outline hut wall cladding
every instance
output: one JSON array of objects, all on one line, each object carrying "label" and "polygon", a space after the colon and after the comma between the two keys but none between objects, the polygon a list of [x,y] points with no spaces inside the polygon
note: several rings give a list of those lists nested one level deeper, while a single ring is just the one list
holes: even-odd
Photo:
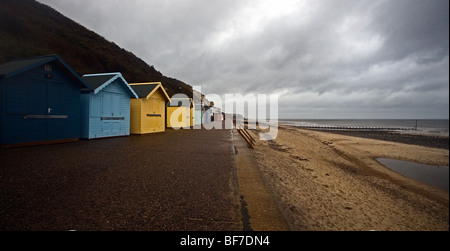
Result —
[{"label": "hut wall cladding", "polygon": [[[78,139],[80,135],[80,86],[54,61],[40,65],[34,68],[7,79],[3,79],[2,90],[2,134],[3,136],[1,144],[17,144],[21,143],[51,141],[66,139]],[[67,116],[67,119],[24,119],[24,115],[40,115],[49,114],[48,109],[52,109],[50,114]],[[45,74],[51,74],[51,78],[46,78]]]},{"label": "hut wall cladding", "polygon": [[[105,137],[126,136],[130,135],[130,96],[125,89],[124,85],[119,78],[107,86],[100,92],[96,94],[92,92],[82,94],[81,111],[82,115],[81,138],[88,139],[100,138]],[[104,121],[101,117],[112,117],[123,118],[123,119]]]},{"label": "hut wall cladding", "polygon": [[167,127],[170,128],[185,128],[190,126],[191,119],[190,116],[191,112],[189,107],[172,107],[168,106],[167,109]]},{"label": "hut wall cladding", "polygon": [[[164,119],[165,110],[164,112],[165,104],[165,100],[163,96],[158,90],[147,100],[140,100],[144,103],[142,104],[143,109],[141,114],[142,118],[142,131],[147,132],[159,132],[164,131],[165,127],[164,123]],[[147,116],[150,115],[156,115],[156,117]],[[158,118],[157,116],[162,116]]]},{"label": "hut wall cladding", "polygon": [[195,109],[194,107],[190,109],[190,125],[191,127],[195,126]]},{"label": "hut wall cladding", "polygon": [[131,117],[130,121],[131,121],[130,129],[130,133],[133,134],[141,134],[142,130],[141,131],[142,123],[142,105],[143,99],[132,99],[130,100],[131,114],[130,112]]}]

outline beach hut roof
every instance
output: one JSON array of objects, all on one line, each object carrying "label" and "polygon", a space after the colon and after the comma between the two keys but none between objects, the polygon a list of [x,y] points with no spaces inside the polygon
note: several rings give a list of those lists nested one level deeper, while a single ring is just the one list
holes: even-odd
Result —
[{"label": "beach hut roof", "polygon": [[25,58],[17,59],[2,65],[0,65],[0,78],[10,78],[29,70],[39,66],[45,64],[55,61],[67,74],[79,84],[84,87],[90,88],[79,76],[79,75],[64,62],[59,55],[53,54],[54,55],[49,55],[37,57]]},{"label": "beach hut roof", "polygon": [[83,76],[82,78],[90,87],[94,92],[94,94],[96,94],[111,83],[118,79],[120,79],[126,88],[131,97],[136,98],[138,98],[138,96],[133,89],[129,86],[128,82],[124,79],[121,73],[103,73],[101,74],[88,74]]},{"label": "beach hut roof", "polygon": [[[189,106],[190,108],[194,107],[194,102],[192,98],[172,98],[170,103],[169,106],[170,107],[185,107]],[[179,102],[181,102],[181,106],[180,104]],[[187,105],[188,104],[190,105]]]},{"label": "beach hut roof", "polygon": [[149,99],[156,91],[160,90],[163,94],[164,97],[169,101],[171,100],[167,93],[160,82],[154,82],[152,83],[136,83],[130,84],[131,88],[135,91],[138,97],[138,98],[142,98]]}]

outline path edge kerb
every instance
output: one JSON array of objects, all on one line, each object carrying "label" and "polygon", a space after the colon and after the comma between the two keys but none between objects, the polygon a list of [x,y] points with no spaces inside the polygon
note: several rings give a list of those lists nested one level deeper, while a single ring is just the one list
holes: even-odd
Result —
[{"label": "path edge kerb", "polygon": [[[292,225],[277,196],[262,172],[253,154],[239,134],[236,129],[232,129],[233,144],[235,149],[235,162],[238,194],[239,196],[243,195],[248,203],[251,222],[259,221],[263,227],[261,229],[255,224],[250,225],[253,231],[293,231]],[[249,192],[250,186],[256,188],[265,199],[260,201],[266,201],[267,207],[264,205],[258,208],[251,204],[253,193]],[[246,174],[242,172],[243,168],[256,174],[260,177],[254,177],[249,179]],[[256,211],[270,211],[269,217],[258,217],[259,212]],[[276,229],[271,229],[263,226],[265,225],[270,226],[277,225]],[[265,210],[268,208],[276,208],[276,210]],[[279,222],[268,222],[274,219]]]}]

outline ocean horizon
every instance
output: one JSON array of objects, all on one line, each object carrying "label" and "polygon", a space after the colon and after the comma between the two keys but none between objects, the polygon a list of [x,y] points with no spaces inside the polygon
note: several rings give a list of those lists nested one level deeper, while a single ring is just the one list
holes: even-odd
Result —
[{"label": "ocean horizon", "polygon": [[357,127],[364,128],[403,128],[405,132],[430,135],[449,136],[449,119],[424,119],[420,120],[410,119],[279,119],[278,121],[280,125],[287,125],[301,127],[344,127],[353,128]]}]

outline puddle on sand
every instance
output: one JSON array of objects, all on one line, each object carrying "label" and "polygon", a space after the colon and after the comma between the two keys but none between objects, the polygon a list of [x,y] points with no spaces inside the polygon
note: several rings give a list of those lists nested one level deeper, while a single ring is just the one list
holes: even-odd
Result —
[{"label": "puddle on sand", "polygon": [[449,190],[449,166],[439,166],[427,165],[411,162],[396,160],[392,159],[378,158],[377,161],[384,165],[388,168],[407,177],[435,187],[439,188],[448,192]]}]

